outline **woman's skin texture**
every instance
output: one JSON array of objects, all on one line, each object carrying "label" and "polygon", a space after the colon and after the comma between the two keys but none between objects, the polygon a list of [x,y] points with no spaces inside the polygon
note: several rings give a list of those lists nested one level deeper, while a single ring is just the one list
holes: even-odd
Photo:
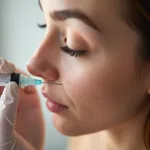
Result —
[{"label": "woman's skin texture", "polygon": [[[40,0],[45,20],[47,27],[45,35],[43,40],[33,56],[28,63],[28,69],[31,74],[41,77],[46,81],[51,81],[61,83],[63,86],[45,85],[41,88],[50,97],[57,102],[67,106],[69,108],[62,112],[53,114],[53,118],[54,126],[63,134],[71,136],[77,136],[99,132],[97,141],[99,149],[108,150],[145,150],[143,135],[144,131],[144,125],[148,111],[148,101],[147,97],[150,92],[150,77],[149,66],[141,62],[138,51],[139,45],[141,41],[139,34],[131,28],[125,19],[127,6],[124,1],[118,0]],[[84,50],[85,52],[82,56],[76,57],[71,55],[73,52],[69,54],[63,51],[62,50],[61,46],[67,46],[75,51]],[[77,137],[82,143],[82,141],[89,136]],[[81,148],[83,150],[87,148]],[[89,19],[84,15],[88,16]]]}]

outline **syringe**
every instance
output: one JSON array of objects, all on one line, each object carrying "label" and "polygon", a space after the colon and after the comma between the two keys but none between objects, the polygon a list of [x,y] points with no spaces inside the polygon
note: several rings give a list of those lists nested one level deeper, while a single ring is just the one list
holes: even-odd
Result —
[{"label": "syringe", "polygon": [[11,74],[0,74],[0,86],[5,86],[10,82],[15,82],[17,83],[19,87],[24,87],[32,85],[42,85],[44,83],[49,84],[53,84],[62,85],[62,84],[51,82],[43,82],[42,80],[36,79],[31,78],[22,74],[13,73]]}]

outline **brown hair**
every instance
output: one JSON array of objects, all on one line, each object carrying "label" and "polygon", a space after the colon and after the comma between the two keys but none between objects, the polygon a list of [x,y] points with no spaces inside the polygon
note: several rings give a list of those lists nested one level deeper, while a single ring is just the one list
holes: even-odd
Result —
[{"label": "brown hair", "polygon": [[145,125],[145,131],[144,135],[145,139],[144,138],[145,142],[145,143],[147,150],[150,150],[150,114],[149,112]]},{"label": "brown hair", "polygon": [[[133,23],[130,23],[132,26],[133,27],[139,32],[141,37],[142,37],[142,49],[140,49],[140,53],[142,57],[143,60],[150,62],[150,0],[129,0],[130,2],[130,16],[133,17],[129,19],[131,19],[129,22],[131,21]],[[145,125],[144,137],[145,143],[147,150],[150,150],[150,109],[146,120]]]}]

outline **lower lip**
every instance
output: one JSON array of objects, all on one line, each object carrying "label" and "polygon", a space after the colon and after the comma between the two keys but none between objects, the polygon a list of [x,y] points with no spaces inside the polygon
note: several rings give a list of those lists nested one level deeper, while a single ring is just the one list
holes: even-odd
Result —
[{"label": "lower lip", "polygon": [[67,109],[68,109],[68,107],[63,105],[61,105],[52,101],[49,99],[47,99],[47,107],[50,111],[54,113],[58,113],[63,111]]}]

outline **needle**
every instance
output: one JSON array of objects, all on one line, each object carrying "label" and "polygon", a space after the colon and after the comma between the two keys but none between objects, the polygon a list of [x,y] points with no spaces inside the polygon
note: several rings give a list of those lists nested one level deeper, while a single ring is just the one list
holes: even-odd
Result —
[{"label": "needle", "polygon": [[44,84],[52,84],[61,85],[63,84],[51,82],[41,82]]}]

